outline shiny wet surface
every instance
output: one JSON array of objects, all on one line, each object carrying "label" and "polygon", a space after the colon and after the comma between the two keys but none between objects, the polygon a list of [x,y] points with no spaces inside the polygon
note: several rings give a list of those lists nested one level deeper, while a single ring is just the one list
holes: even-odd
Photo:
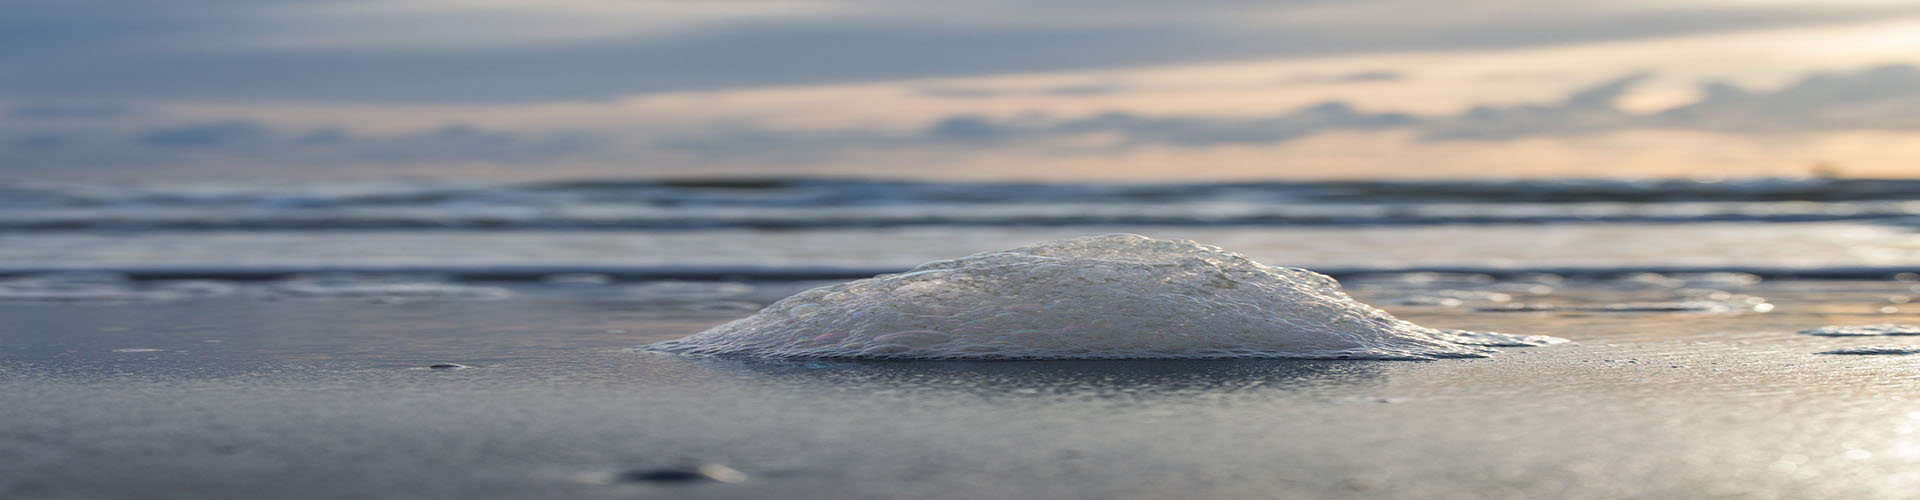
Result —
[{"label": "shiny wet surface", "polygon": [[[1494,358],[1411,362],[1346,361],[838,362],[691,358],[630,350],[738,318],[796,285],[760,284],[700,295],[701,285],[511,286],[510,297],[286,296],[246,287],[225,296],[154,302],[12,302],[0,307],[0,494],[8,498],[529,498],[1623,498],[1907,498],[1920,489],[1920,356],[1819,354],[1866,345],[1920,345],[1920,336],[1822,337],[1795,333],[1818,326],[1920,322],[1916,282],[1758,282],[1727,276],[1572,283],[1540,279],[1499,282],[1428,275],[1351,281],[1356,297],[1426,326],[1560,336],[1575,344],[1511,349]],[[710,464],[740,473],[734,480],[698,480]],[[1689,302],[1723,304],[1718,308],[1612,308]]]}]

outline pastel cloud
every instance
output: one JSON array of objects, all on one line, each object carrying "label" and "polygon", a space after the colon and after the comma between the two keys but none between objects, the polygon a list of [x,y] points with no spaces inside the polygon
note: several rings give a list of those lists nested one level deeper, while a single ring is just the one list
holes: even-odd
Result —
[{"label": "pastel cloud", "polygon": [[137,130],[105,131],[92,130],[41,130],[0,137],[0,160],[16,173],[68,169],[141,169],[153,167],[215,165],[254,163],[272,166],[315,167],[374,164],[395,168],[411,164],[528,164],[583,157],[606,159],[606,137],[582,132],[518,133],[455,125],[395,134],[358,134],[335,128],[285,130],[254,121],[228,120],[169,125]]},{"label": "pastel cloud", "polygon": [[[1574,90],[1553,103],[1476,107],[1457,114],[1433,115],[1392,111],[1362,111],[1345,102],[1331,101],[1279,114],[1244,117],[1146,115],[1117,111],[1062,118],[1031,116],[998,119],[976,114],[957,114],[936,118],[920,129],[903,132],[876,130],[790,131],[735,126],[702,139],[690,134],[669,142],[686,150],[719,156],[759,155],[776,156],[802,148],[807,158],[821,158],[829,150],[857,151],[879,149],[1004,147],[1039,144],[1087,135],[1107,138],[1097,149],[1115,151],[1146,145],[1205,147],[1218,145],[1281,143],[1329,131],[1399,129],[1413,131],[1431,141],[1484,141],[1649,129],[1670,129],[1736,133],[1868,130],[1920,130],[1920,66],[1888,65],[1855,72],[1813,74],[1774,91],[1754,91],[1722,83],[1702,84],[1700,101],[1654,112],[1636,113],[1622,109],[1616,103],[1652,74],[1634,73]],[[730,149],[722,144],[748,145]]]},{"label": "pastel cloud", "polygon": [[1729,134],[1824,133],[1871,130],[1920,132],[1920,66],[1890,65],[1849,72],[1815,73],[1773,90],[1754,90],[1722,83],[1703,84],[1697,101],[1661,110],[1631,113],[1616,103],[1653,74],[1630,74],[1580,88],[1548,103],[1474,107],[1460,113],[1436,114],[1362,109],[1336,100],[1279,113],[1248,116],[1166,115],[1115,111],[1069,116],[1034,113],[1004,118],[964,113],[940,116],[914,127],[792,129],[742,122],[637,133],[608,128],[562,131],[486,129],[456,124],[390,133],[355,132],[336,127],[289,128],[251,120],[213,120],[104,131],[94,128],[23,128],[0,137],[0,160],[19,167],[47,169],[66,167],[125,168],[151,164],[270,163],[307,167],[337,165],[485,164],[537,170],[550,163],[595,162],[608,165],[664,167],[718,163],[778,165],[788,169],[905,153],[961,157],[1016,151],[1064,156],[1126,155],[1145,150],[1200,150],[1230,146],[1273,146],[1331,133],[1410,133],[1421,141],[1494,143],[1640,131],[1670,130]]}]

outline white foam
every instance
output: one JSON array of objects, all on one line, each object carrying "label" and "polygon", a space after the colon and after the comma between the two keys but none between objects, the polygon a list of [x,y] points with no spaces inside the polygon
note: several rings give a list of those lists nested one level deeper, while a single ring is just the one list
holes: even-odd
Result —
[{"label": "white foam", "polygon": [[386,300],[440,299],[502,299],[512,295],[511,291],[502,287],[465,285],[428,278],[399,276],[361,275],[311,275],[296,278],[276,284],[271,290],[280,295],[299,297],[375,299]]},{"label": "white foam", "polygon": [[740,297],[754,291],[754,286],[745,283],[722,282],[669,281],[652,282],[625,287],[622,294],[625,299],[651,303],[675,304],[712,302]]},{"label": "white foam", "polygon": [[1564,341],[1550,337],[1467,332],[1421,327],[1351,299],[1332,278],[1303,269],[1267,266],[1213,246],[1124,234],[1065,240],[921,265],[910,271],[808,290],[778,302],[753,315],[686,338],[645,346],[654,350],[683,353],[784,358],[1081,359],[1154,358],[1337,358],[1426,359],[1444,357],[1480,357],[1496,351],[1489,346],[1539,345]]}]

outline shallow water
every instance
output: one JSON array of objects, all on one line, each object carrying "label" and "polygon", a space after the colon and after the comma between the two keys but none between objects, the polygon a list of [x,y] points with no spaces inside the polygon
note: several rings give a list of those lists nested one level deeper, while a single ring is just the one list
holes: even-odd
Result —
[{"label": "shallow water", "polygon": [[[238,283],[229,295],[166,301],[0,303],[0,462],[0,497],[83,498],[166,495],[201,498],[326,498],[407,495],[431,498],[900,498],[1066,497],[1079,498],[1908,498],[1920,485],[1920,413],[1913,412],[1920,355],[1840,356],[1820,352],[1874,345],[1920,346],[1917,337],[1824,338],[1796,332],[1822,326],[1920,322],[1920,310],[1892,298],[1920,294],[1919,283],[1891,281],[1760,281],[1724,277],[1498,281],[1471,275],[1388,275],[1349,282],[1357,298],[1434,327],[1553,334],[1576,343],[1511,350],[1495,358],[1427,361],[787,362],[685,357],[632,350],[634,345],[677,337],[740,317],[805,283],[470,283],[509,289],[509,296],[380,297],[279,294],[274,283]],[[1708,281],[1734,296],[1763,297],[1773,310],[1665,311],[1605,309],[1604,305],[1698,299]],[[746,475],[740,482],[650,482],[643,472],[716,463]],[[1560,308],[1504,314],[1475,312],[1494,295]],[[1459,305],[1398,305],[1385,298],[1451,290]],[[702,291],[704,300],[663,301],[661,290]]]},{"label": "shallow water", "polygon": [[[972,184],[810,179],[705,181],[594,181],[523,184],[392,182],[346,185],[0,185],[0,464],[0,498],[1163,498],[1822,498],[1903,499],[1920,490],[1919,335],[1802,335],[1813,328],[1920,323],[1920,190],[1913,181],[1766,179],[1743,181],[1576,181],[1160,184]],[[979,252],[1115,231],[1198,240],[1274,265],[1303,267],[1338,277],[1355,298],[1425,327],[1560,336],[1574,343],[1503,350],[1492,358],[1419,361],[1238,360],[974,361],[778,361],[677,356],[634,348],[710,329],[806,289]]]},{"label": "shallow water", "polygon": [[1066,238],[1118,232],[1197,241],[1242,253],[1264,263],[1331,271],[1436,267],[1478,270],[1567,268],[1633,270],[1681,267],[1791,269],[1877,268],[1883,275],[1920,269],[1920,233],[1903,227],[1851,223],[1713,224],[1463,225],[1319,228],[1257,227],[1116,226],[834,229],[798,231],[719,230],[677,231],[194,231],[115,232],[109,231],[0,232],[0,272],[63,269],[162,269],[204,274],[249,269],[437,270],[464,271],[542,267],[552,272],[683,271],[708,277],[786,270],[851,269],[850,277],[903,270],[924,262]]}]

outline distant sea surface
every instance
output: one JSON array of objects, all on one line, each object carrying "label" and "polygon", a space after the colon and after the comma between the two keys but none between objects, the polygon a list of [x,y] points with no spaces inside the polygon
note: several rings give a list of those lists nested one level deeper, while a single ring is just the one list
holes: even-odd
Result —
[{"label": "distant sea surface", "polygon": [[923,262],[1067,237],[1119,232],[1195,240],[1246,254],[1262,262],[1340,272],[1404,271],[1621,273],[1643,271],[1744,271],[1763,275],[1882,276],[1920,269],[1920,181],[1847,179],[1669,180],[1558,180],[1403,182],[1105,183],[964,183],[800,178],[729,180],[636,180],[505,183],[403,181],[347,184],[267,184],[221,183],[130,185],[27,183],[0,185],[0,272],[101,271],[181,277],[270,275],[326,271],[476,274],[510,278],[581,272],[688,278],[840,278],[904,269]]}]

